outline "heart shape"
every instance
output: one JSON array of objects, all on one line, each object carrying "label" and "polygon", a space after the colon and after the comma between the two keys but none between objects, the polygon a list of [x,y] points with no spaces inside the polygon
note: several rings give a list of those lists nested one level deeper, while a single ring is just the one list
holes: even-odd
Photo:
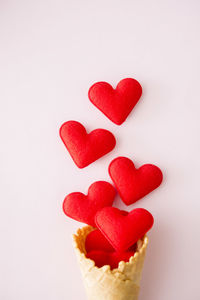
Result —
[{"label": "heart shape", "polygon": [[[87,253],[93,251],[98,251],[111,252],[115,252],[115,250],[110,243],[106,238],[101,232],[100,230],[96,229],[95,229],[88,234],[85,241],[85,248]],[[137,248],[137,243],[133,244],[128,250],[130,252],[135,252]]]},{"label": "heart shape", "polygon": [[91,86],[88,93],[88,96],[91,102],[104,114],[113,122],[118,125],[121,125],[125,121],[127,117],[134,107],[140,98],[142,93],[142,88],[138,81],[131,78],[127,78],[120,81],[115,90],[111,85],[106,82],[98,82]]},{"label": "heart shape", "polygon": [[127,250],[130,246],[134,244],[145,235],[148,230],[152,227],[154,222],[153,217],[147,210],[140,208],[135,209],[128,213],[123,212],[116,208],[112,207],[106,207],[96,213],[95,221],[97,226],[115,249],[117,251],[122,252]]},{"label": "heart shape", "polygon": [[100,251],[109,252],[113,252],[115,251],[111,244],[109,242],[101,232],[100,230],[96,229],[92,231],[87,235],[85,242],[85,248],[87,253],[93,251]]},{"label": "heart shape", "polygon": [[104,207],[108,206],[112,206],[116,193],[114,187],[110,183],[103,181],[94,182],[89,188],[87,196],[79,192],[75,192],[70,194],[65,197],[63,204],[63,210],[66,215],[71,218],[81,222],[85,223],[94,227],[96,227],[94,219],[96,212]]},{"label": "heart shape", "polygon": [[129,252],[131,251],[125,252],[106,252],[99,250],[95,250],[86,254],[86,257],[92,259],[95,263],[96,266],[100,268],[101,267],[105,265],[110,265],[111,270],[117,268],[120,261],[128,262],[130,258],[130,257],[134,255],[134,252]]},{"label": "heart shape", "polygon": [[98,129],[94,130],[88,134],[87,134],[86,130],[82,124],[78,122],[74,121],[68,121],[61,126],[60,131],[60,136],[76,165],[80,168],[84,168],[109,152],[115,147],[116,142],[115,138],[113,134],[107,130],[102,129]]},{"label": "heart shape", "polygon": [[133,162],[129,159],[125,157],[118,157],[111,162],[109,166],[109,173],[120,195],[123,202],[127,205],[129,205],[135,202],[154,190],[161,184],[163,177],[161,170],[157,166],[150,164],[146,164],[142,166],[138,169],[136,169]]}]

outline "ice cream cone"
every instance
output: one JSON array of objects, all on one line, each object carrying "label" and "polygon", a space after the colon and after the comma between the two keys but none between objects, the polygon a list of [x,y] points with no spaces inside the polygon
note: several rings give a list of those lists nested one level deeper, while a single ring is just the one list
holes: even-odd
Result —
[{"label": "ice cream cone", "polygon": [[89,300],[137,300],[139,292],[141,275],[146,249],[148,243],[148,239],[146,236],[141,240],[138,241],[137,245],[137,249],[134,255],[130,258],[129,262],[125,262],[121,261],[116,269],[111,270],[110,266],[106,265],[100,268],[96,267],[94,261],[90,259],[86,258],[85,241],[87,234],[95,229],[91,226],[87,226],[77,230],[77,234],[73,235],[74,241],[74,245],[76,253],[83,277],[85,289]]}]

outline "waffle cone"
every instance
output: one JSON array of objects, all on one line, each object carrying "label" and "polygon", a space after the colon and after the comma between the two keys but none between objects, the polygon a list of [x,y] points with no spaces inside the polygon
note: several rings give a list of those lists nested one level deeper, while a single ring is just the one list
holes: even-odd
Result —
[{"label": "waffle cone", "polygon": [[86,258],[85,241],[86,237],[94,228],[90,226],[86,226],[77,231],[76,235],[73,235],[75,249],[78,260],[80,266],[87,295],[89,300],[137,300],[139,292],[141,275],[142,270],[145,256],[146,248],[148,243],[148,239],[146,236],[141,240],[138,241],[137,250],[134,255],[130,258],[129,262],[119,262],[118,268],[111,270],[110,266],[106,265],[100,268],[96,267],[94,261],[90,259]]}]

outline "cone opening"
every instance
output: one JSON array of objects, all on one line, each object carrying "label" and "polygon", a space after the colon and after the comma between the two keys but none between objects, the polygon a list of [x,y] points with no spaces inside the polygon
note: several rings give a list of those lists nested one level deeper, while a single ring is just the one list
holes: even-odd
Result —
[{"label": "cone opening", "polygon": [[108,271],[115,273],[119,271],[122,272],[125,268],[134,263],[137,259],[138,255],[142,254],[143,256],[143,253],[146,249],[148,243],[148,239],[146,235],[141,239],[137,241],[137,248],[134,254],[134,256],[131,256],[128,262],[120,261],[117,268],[111,270],[110,266],[109,265],[105,265],[101,267],[100,268],[96,266],[94,261],[91,259],[86,257],[87,251],[86,253],[85,245],[85,241],[88,234],[92,231],[97,229],[91,226],[86,226],[82,228],[77,230],[77,233],[73,235],[74,245],[75,248],[79,255],[80,255],[86,260],[90,263],[91,267],[95,267],[95,268],[104,270]]}]

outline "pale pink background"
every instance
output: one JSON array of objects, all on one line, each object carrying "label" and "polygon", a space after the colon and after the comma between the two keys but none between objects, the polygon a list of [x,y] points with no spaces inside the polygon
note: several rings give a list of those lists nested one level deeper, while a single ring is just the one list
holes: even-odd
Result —
[{"label": "pale pink background", "polygon": [[[75,191],[86,192],[89,185],[96,180],[109,180],[107,169],[109,162],[119,154],[132,158],[137,166],[146,163],[155,163],[164,171],[164,182],[160,188],[128,209],[140,206],[150,210],[155,218],[155,225],[149,235],[150,239],[141,286],[140,300],[186,300],[199,298],[200,288],[199,280],[200,244],[199,238],[200,218],[199,180],[200,154],[199,132],[200,86],[199,78],[200,60],[200,20],[199,16],[200,4],[199,0],[179,0],[175,1],[145,0],[104,0],[98,1],[48,0],[0,0],[0,129],[1,133],[0,164],[1,205],[0,210],[1,245],[0,268],[0,300],[49,300],[86,299],[79,270],[71,243],[71,235],[80,224],[66,218],[62,212],[62,201],[67,193]],[[116,136],[117,146],[110,154],[81,171],[75,166],[59,138],[58,132],[61,124],[70,119],[81,121],[89,131],[99,127],[111,130]],[[90,85],[99,80],[106,80],[115,86],[119,80],[126,77],[134,77],[141,82],[144,92],[141,100],[126,122],[120,127],[113,124],[88,101],[87,92]],[[116,205],[127,209],[118,199]]]}]

